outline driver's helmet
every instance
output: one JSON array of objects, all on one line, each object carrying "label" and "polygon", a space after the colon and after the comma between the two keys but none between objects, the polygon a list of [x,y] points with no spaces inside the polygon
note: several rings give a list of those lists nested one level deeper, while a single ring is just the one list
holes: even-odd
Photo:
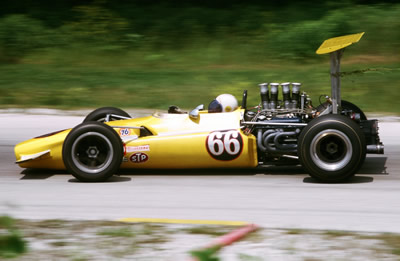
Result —
[{"label": "driver's helmet", "polygon": [[223,112],[230,112],[236,110],[238,107],[238,102],[234,96],[230,94],[222,94],[218,96],[209,104],[208,109],[209,114],[210,113]]}]

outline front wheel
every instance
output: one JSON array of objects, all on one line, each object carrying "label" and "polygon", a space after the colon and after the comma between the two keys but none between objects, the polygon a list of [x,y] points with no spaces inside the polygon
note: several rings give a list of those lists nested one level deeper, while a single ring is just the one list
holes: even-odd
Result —
[{"label": "front wheel", "polygon": [[360,168],[366,156],[366,146],[364,136],[360,128],[355,122],[344,116],[340,115],[335,115],[329,114],[313,120],[302,131],[298,140],[298,153],[299,159],[302,165],[309,173],[313,177],[322,182],[341,182],[353,176]]},{"label": "front wheel", "polygon": [[123,146],[120,138],[116,131],[107,125],[97,122],[85,122],[75,127],[67,136],[63,145],[62,153],[64,164],[69,172],[76,178],[81,181],[90,182],[94,182],[105,181],[117,172],[122,162],[123,154]]}]

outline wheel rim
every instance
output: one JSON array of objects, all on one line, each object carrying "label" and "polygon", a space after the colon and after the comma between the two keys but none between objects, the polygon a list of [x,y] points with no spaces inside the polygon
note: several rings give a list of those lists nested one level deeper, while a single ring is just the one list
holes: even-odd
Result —
[{"label": "wheel rim", "polygon": [[350,162],[352,155],[352,147],[351,142],[347,135],[342,132],[338,130],[332,129],[327,129],[317,134],[312,140],[310,149],[312,161],[320,168],[324,170],[331,171],[335,171],[339,170],[343,168]]},{"label": "wheel rim", "polygon": [[88,132],[81,135],[73,142],[71,151],[72,155],[72,159],[76,167],[80,170],[87,173],[94,174],[101,172],[110,166],[113,158],[113,149],[112,145],[110,141],[107,137],[100,133],[94,132]]}]

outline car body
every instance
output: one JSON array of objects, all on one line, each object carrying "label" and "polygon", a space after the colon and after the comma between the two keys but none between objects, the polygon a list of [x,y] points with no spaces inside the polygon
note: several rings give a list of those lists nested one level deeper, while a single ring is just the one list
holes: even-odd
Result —
[{"label": "car body", "polygon": [[[207,168],[230,167],[253,167],[258,164],[255,137],[251,135],[244,135],[239,122],[245,110],[239,109],[232,112],[211,114],[201,110],[198,119],[193,119],[187,114],[179,114],[157,113],[147,117],[106,122],[103,123],[113,127],[123,141],[124,157],[120,168]],[[66,168],[63,162],[62,151],[64,141],[71,129],[34,138],[17,145],[15,149],[18,164],[23,168],[43,168],[62,169]],[[220,154],[210,144],[216,139],[219,134],[229,135],[230,139],[240,141],[239,145],[230,150],[232,157],[228,159],[219,158],[213,154]],[[141,134],[141,129],[147,129],[146,135]],[[29,155],[34,155],[35,159],[29,160]]]},{"label": "car body", "polygon": [[[322,182],[342,182],[353,176],[363,164],[367,153],[382,154],[384,148],[379,137],[377,120],[368,120],[363,111],[351,102],[340,100],[340,79],[339,66],[343,48],[358,41],[364,33],[329,39],[322,44],[317,53],[331,53],[332,96],[315,108],[308,95],[301,91],[301,83],[260,83],[261,103],[251,108],[247,108],[247,91],[243,91],[242,105],[229,112],[219,112],[205,110],[201,104],[189,113],[185,113],[175,106],[170,107],[168,113],[156,113],[150,116],[139,118],[132,118],[125,112],[117,108],[109,107],[99,108],[88,115],[81,124],[73,128],[48,134],[22,142],[15,147],[16,163],[23,168],[39,168],[66,169],[81,181],[104,181],[118,172],[120,168],[137,169],[148,168],[152,169],[211,168],[247,168],[278,164],[301,164],[311,176]],[[280,89],[282,93],[282,99],[279,98]]]}]

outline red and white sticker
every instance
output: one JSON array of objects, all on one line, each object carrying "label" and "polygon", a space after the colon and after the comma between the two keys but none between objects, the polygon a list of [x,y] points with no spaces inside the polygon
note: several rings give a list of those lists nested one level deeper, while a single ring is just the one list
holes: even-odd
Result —
[{"label": "red and white sticker", "polygon": [[149,158],[147,154],[140,152],[139,152],[132,154],[130,157],[130,161],[134,163],[142,163],[146,162]]},{"label": "red and white sticker", "polygon": [[207,150],[211,156],[215,159],[220,160],[227,161],[236,159],[241,153],[243,148],[243,139],[239,131],[235,130],[228,130],[226,131],[219,131],[211,132],[208,136],[206,140],[206,146]]},{"label": "red and white sticker", "polygon": [[126,152],[128,153],[133,152],[146,151],[150,151],[150,146],[148,145],[141,145],[139,146],[126,146]]}]

